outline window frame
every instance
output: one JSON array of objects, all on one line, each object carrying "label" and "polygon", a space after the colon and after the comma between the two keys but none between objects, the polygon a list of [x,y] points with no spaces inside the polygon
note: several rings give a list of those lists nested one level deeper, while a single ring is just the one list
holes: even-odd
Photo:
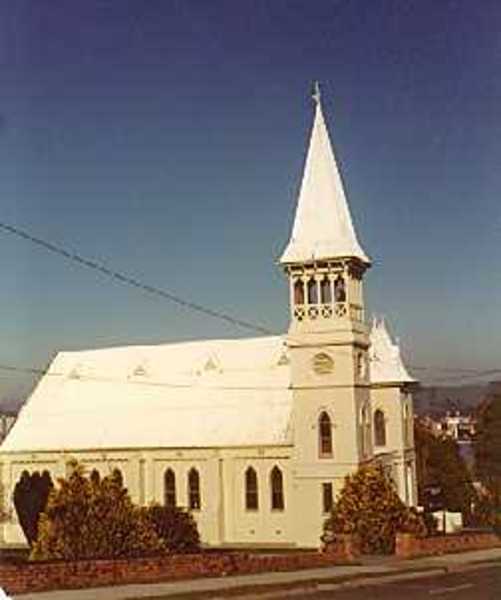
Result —
[{"label": "window frame", "polygon": [[193,466],[189,471],[187,476],[188,500],[188,508],[193,511],[200,511],[202,507],[201,489],[200,474],[198,470]]},{"label": "window frame", "polygon": [[[324,409],[320,414],[318,418],[318,453],[320,458],[332,458],[334,453],[333,448],[332,421],[328,413]],[[326,450],[323,448],[329,448]]]},{"label": "window frame", "polygon": [[251,512],[257,512],[259,509],[259,484],[257,471],[250,464],[245,471],[244,478],[244,490],[245,510]]},{"label": "window frame", "polygon": [[[164,506],[170,508],[175,508],[177,505],[176,475],[176,474],[172,468],[168,467],[164,472]],[[170,499],[168,502],[168,497]]]},{"label": "window frame", "polygon": [[270,470],[270,490],[271,510],[274,511],[281,512],[285,510],[284,479],[282,470],[276,465]]}]

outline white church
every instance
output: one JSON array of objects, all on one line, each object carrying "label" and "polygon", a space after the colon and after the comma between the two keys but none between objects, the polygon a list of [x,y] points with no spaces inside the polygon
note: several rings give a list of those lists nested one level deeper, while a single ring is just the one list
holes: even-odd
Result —
[{"label": "white church", "polygon": [[23,471],[49,471],[53,479],[66,475],[73,459],[104,474],[118,467],[134,501],[141,504],[155,502],[186,507],[194,513],[204,543],[215,546],[257,545],[261,546],[318,547],[323,523],[347,474],[377,457],[389,472],[404,503],[416,505],[416,486],[412,396],[414,380],[408,373],[383,321],[374,321],[370,328],[364,319],[363,278],[371,263],[355,233],[342,181],[317,93],[314,118],[291,237],[279,261],[289,282],[290,323],[288,332],[281,336],[196,341],[145,346],[129,346],[73,352],[59,352],[21,410],[18,419],[0,448],[0,473],[4,506],[10,513],[9,520],[0,525],[3,544],[24,542],[12,503],[13,489]]}]

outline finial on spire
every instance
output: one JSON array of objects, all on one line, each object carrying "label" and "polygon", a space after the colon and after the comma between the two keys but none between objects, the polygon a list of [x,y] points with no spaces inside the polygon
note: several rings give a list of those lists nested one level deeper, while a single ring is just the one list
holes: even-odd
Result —
[{"label": "finial on spire", "polygon": [[321,95],[320,86],[318,81],[314,81],[313,86],[313,90],[312,97],[316,104],[319,104],[321,99]]}]

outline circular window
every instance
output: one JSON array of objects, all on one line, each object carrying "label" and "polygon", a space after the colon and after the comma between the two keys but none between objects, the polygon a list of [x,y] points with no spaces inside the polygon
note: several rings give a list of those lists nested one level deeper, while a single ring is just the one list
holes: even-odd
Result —
[{"label": "circular window", "polygon": [[332,373],[334,369],[334,362],[332,358],[328,354],[324,353],[319,353],[314,356],[312,360],[312,364],[314,372],[320,375]]}]

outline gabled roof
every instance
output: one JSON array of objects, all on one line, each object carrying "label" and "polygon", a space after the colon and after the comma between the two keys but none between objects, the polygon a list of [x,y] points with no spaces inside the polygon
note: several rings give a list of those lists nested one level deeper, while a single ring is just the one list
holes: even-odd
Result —
[{"label": "gabled roof", "polygon": [[380,319],[374,318],[370,334],[370,339],[371,345],[369,350],[370,370],[370,377],[371,383],[376,384],[410,383],[417,382],[414,378],[410,376],[402,360],[399,346],[393,342],[389,333],[384,319]]},{"label": "gabled roof", "polygon": [[354,257],[369,265],[370,260],[359,244],[353,225],[341,176],[330,140],[322,109],[319,92],[317,88],[315,117],[299,195],[294,223],[290,240],[280,259],[282,264],[337,258]]},{"label": "gabled roof", "polygon": [[134,346],[59,353],[20,412],[18,420],[2,445],[2,451],[161,447],[168,448],[280,445],[292,443],[291,419],[292,409],[292,392],[290,388],[290,367],[283,357],[288,354],[283,338],[277,336],[231,340],[212,340],[148,346]]}]

